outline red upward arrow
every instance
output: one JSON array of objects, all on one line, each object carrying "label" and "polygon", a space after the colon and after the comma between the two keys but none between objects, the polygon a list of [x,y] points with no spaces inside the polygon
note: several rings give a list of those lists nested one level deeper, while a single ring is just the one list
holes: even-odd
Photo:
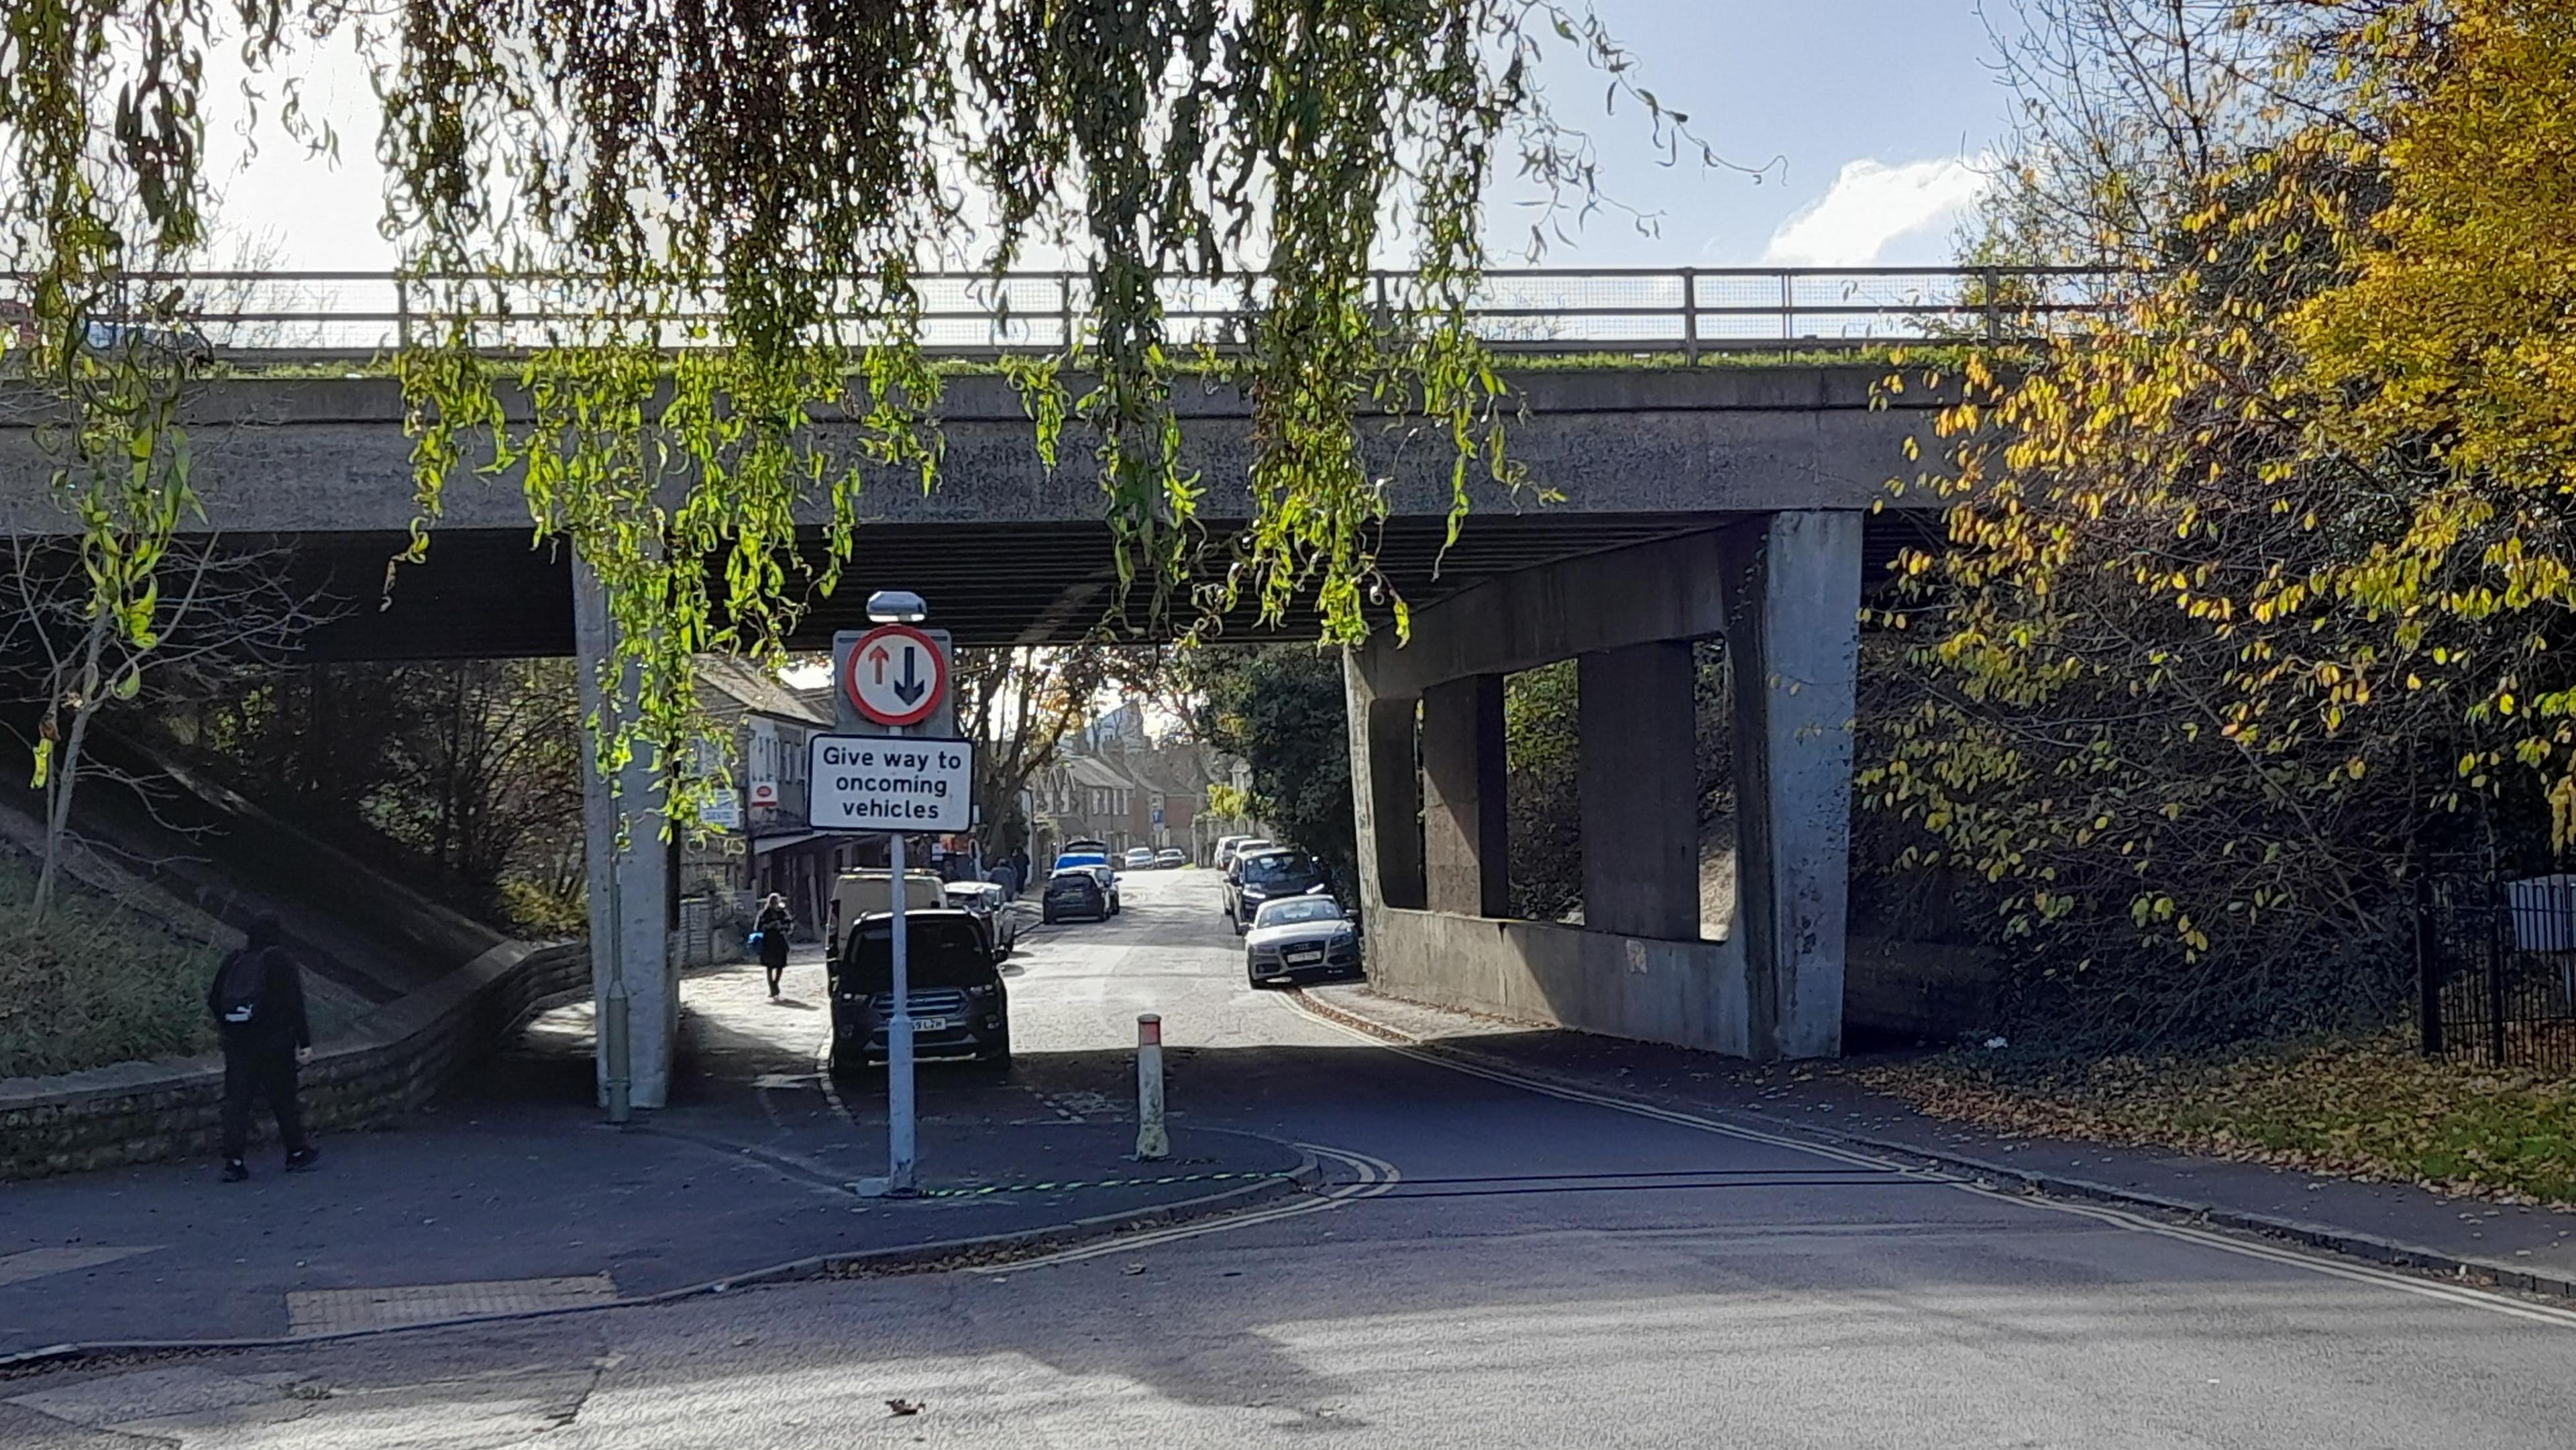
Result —
[{"label": "red upward arrow", "polygon": [[883,645],[878,645],[870,652],[868,659],[875,667],[875,683],[882,685],[885,681],[885,670],[890,655]]}]

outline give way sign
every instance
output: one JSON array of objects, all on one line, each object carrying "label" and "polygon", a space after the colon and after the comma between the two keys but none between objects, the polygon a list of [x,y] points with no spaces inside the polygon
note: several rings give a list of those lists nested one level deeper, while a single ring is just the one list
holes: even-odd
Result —
[{"label": "give way sign", "polygon": [[863,634],[846,657],[841,684],[845,694],[862,716],[878,724],[898,728],[916,724],[930,717],[944,701],[949,687],[949,662],[940,645],[921,629],[903,625],[884,625]]}]

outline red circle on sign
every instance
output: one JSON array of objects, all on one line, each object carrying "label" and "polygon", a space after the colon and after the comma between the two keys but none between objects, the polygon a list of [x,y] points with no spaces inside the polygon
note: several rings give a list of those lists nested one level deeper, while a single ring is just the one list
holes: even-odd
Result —
[{"label": "red circle on sign", "polygon": [[[907,727],[929,718],[943,701],[948,689],[948,661],[927,633],[907,625],[885,625],[871,630],[857,641],[846,660],[841,682],[846,697],[864,717],[888,727]],[[906,703],[902,693],[915,687],[921,691],[916,702]]]}]

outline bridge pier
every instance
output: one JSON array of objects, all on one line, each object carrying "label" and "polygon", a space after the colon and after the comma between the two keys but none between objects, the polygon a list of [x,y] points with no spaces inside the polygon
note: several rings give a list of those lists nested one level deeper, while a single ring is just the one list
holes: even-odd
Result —
[{"label": "bridge pier", "polygon": [[[616,1022],[622,1009],[628,1106],[647,1109],[664,1107],[678,1043],[678,973],[669,945],[670,857],[662,838],[665,800],[651,759],[633,758],[612,781],[599,772],[596,732],[585,731],[583,816],[595,1016],[598,1095],[608,1107],[618,1064],[612,1062]],[[613,681],[604,677],[618,637],[605,586],[586,561],[576,556],[571,569],[577,669],[584,718],[605,723],[634,716],[640,673],[631,666]]]},{"label": "bridge pier", "polygon": [[1690,642],[1673,639],[1585,653],[1578,657],[1578,785],[1585,925],[1592,930],[1667,940],[1698,940],[1700,931],[1694,659]]},{"label": "bridge pier", "polygon": [[1477,674],[1431,686],[1423,692],[1421,716],[1422,843],[1428,910],[1496,918],[1509,912],[1506,771],[1502,675]]},{"label": "bridge pier", "polygon": [[[1443,1005],[1758,1058],[1822,1056],[1839,1053],[1862,525],[1860,513],[1816,510],[1755,515],[1721,529],[1596,554],[1499,577],[1415,612],[1409,646],[1382,639],[1345,657],[1363,903],[1369,913],[1371,975],[1383,991]],[[1578,660],[1584,925],[1508,920],[1501,714],[1502,676],[1567,657]],[[1723,634],[1734,657],[1739,896],[1732,928],[1713,940],[1700,931],[1693,639]]]},{"label": "bridge pier", "polygon": [[1382,699],[1374,693],[1356,654],[1345,656],[1344,672],[1359,859],[1359,894],[1364,913],[1373,919],[1388,907],[1421,911],[1427,900],[1423,831],[1420,824],[1422,776],[1417,755],[1418,700],[1408,697]]},{"label": "bridge pier", "polygon": [[1727,535],[1722,580],[1734,685],[1733,720],[1737,810],[1737,923],[1747,954],[1751,1054],[1762,1058],[1836,1056],[1841,1049],[1848,887],[1849,816],[1863,515],[1806,510],[1778,514]]}]

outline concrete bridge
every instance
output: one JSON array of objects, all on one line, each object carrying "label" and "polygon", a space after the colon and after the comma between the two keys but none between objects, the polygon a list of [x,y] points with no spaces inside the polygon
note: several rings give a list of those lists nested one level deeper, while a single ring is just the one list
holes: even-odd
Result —
[{"label": "concrete bridge", "polygon": [[[1830,1055],[1839,1051],[1856,621],[1866,564],[1895,550],[1929,499],[1889,495],[1910,435],[1929,439],[1929,400],[1912,392],[1880,407],[1871,394],[1885,367],[1859,365],[1525,371],[1511,380],[1526,410],[1510,433],[1533,486],[1519,495],[1482,485],[1455,548],[1441,551],[1450,494],[1447,438],[1413,424],[1362,423],[1370,466],[1390,481],[1381,564],[1414,609],[1410,646],[1383,635],[1346,660],[1364,878],[1377,980],[1397,994],[1754,1057]],[[212,384],[187,409],[207,526],[237,544],[282,547],[309,584],[361,604],[310,641],[323,659],[606,653],[608,623],[561,547],[535,545],[515,478],[455,480],[424,565],[403,570],[386,608],[376,594],[413,511],[401,402],[390,380],[244,380]],[[843,587],[808,613],[794,644],[819,649],[878,586],[916,589],[964,644],[1070,643],[1093,630],[1116,587],[1099,496],[1079,437],[1055,472],[1040,467],[1018,400],[998,376],[952,379],[939,488],[877,480]],[[1567,657],[1580,659],[1585,927],[1506,920],[1501,684],[1505,674]],[[1740,914],[1724,942],[1703,941],[1698,922],[1690,640],[1723,635],[1736,661]],[[634,1101],[656,1104],[676,1016],[676,983],[661,936],[668,885],[658,849],[594,870],[594,921],[619,917],[639,1057]],[[1214,539],[1247,515],[1248,410],[1238,397],[1213,393],[1182,401],[1183,462],[1210,485],[1202,510]],[[0,533],[37,536],[69,527],[45,493],[51,465],[23,407],[0,393]],[[1229,619],[1233,640],[1313,638],[1316,619],[1303,604],[1278,626]],[[594,860],[609,857],[617,807],[594,789]],[[650,815],[649,784],[638,776],[617,799]],[[850,426],[826,417],[814,434],[830,450]]]}]

